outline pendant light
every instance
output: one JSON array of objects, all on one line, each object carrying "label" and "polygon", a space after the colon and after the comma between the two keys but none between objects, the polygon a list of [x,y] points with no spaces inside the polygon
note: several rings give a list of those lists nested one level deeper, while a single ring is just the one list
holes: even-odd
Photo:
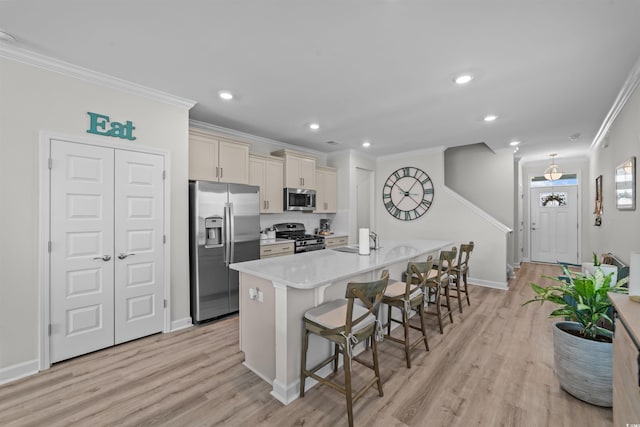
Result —
[{"label": "pendant light", "polygon": [[563,173],[559,166],[555,163],[555,158],[556,154],[549,154],[552,158],[552,162],[550,166],[545,169],[544,174],[545,179],[553,181],[557,180],[561,178]]}]

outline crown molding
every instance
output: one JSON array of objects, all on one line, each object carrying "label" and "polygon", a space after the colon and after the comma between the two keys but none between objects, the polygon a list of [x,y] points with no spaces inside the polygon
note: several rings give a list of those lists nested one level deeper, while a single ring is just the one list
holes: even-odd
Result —
[{"label": "crown molding", "polygon": [[443,146],[437,146],[435,147],[425,148],[406,152],[402,152],[379,156],[375,159],[379,162],[382,161],[412,157],[426,154],[439,153],[443,153],[447,147]]},{"label": "crown molding", "polygon": [[191,109],[196,103],[196,101],[172,95],[168,93],[140,85],[112,76],[85,68],[24,49],[13,46],[8,46],[0,43],[0,58],[4,58],[68,76],[87,82],[99,85],[105,87],[144,97],[149,99],[185,109]]},{"label": "crown molding", "polygon": [[640,83],[640,57],[631,70],[626,80],[616,98],[611,108],[607,114],[594,139],[590,146],[591,149],[597,147],[607,135],[610,128],[619,114],[623,109],[626,103]]},{"label": "crown molding", "polygon": [[208,131],[215,133],[221,136],[237,139],[247,142],[252,142],[269,144],[279,146],[285,149],[294,150],[298,152],[304,152],[316,156],[325,156],[331,153],[327,153],[290,144],[251,134],[235,130],[192,119],[189,119],[189,126],[190,128]]}]

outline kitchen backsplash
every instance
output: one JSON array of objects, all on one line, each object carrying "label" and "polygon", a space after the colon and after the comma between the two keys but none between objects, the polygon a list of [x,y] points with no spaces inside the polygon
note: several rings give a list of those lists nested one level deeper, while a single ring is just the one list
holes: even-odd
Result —
[{"label": "kitchen backsplash", "polygon": [[308,234],[309,233],[313,233],[320,225],[320,219],[326,219],[324,218],[332,219],[336,215],[330,214],[320,214],[296,212],[282,212],[284,213],[270,214],[260,214],[260,228],[263,230],[272,226],[277,223],[285,223],[290,222],[303,223]]}]

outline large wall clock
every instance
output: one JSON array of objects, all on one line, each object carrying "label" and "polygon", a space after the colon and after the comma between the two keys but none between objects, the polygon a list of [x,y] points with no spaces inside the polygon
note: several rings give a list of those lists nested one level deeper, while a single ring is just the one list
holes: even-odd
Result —
[{"label": "large wall clock", "polygon": [[383,202],[388,212],[397,219],[408,221],[417,219],[426,213],[432,205],[434,194],[434,188],[432,180],[427,173],[415,167],[404,167],[397,170],[390,175],[386,181],[383,188]]}]

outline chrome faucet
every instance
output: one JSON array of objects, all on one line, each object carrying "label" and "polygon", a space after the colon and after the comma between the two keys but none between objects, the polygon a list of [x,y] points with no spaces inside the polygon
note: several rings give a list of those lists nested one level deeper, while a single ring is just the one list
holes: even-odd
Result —
[{"label": "chrome faucet", "polygon": [[370,231],[369,237],[373,242],[373,246],[370,246],[370,249],[377,250],[379,249],[379,242],[378,237],[376,233],[372,231]]}]

